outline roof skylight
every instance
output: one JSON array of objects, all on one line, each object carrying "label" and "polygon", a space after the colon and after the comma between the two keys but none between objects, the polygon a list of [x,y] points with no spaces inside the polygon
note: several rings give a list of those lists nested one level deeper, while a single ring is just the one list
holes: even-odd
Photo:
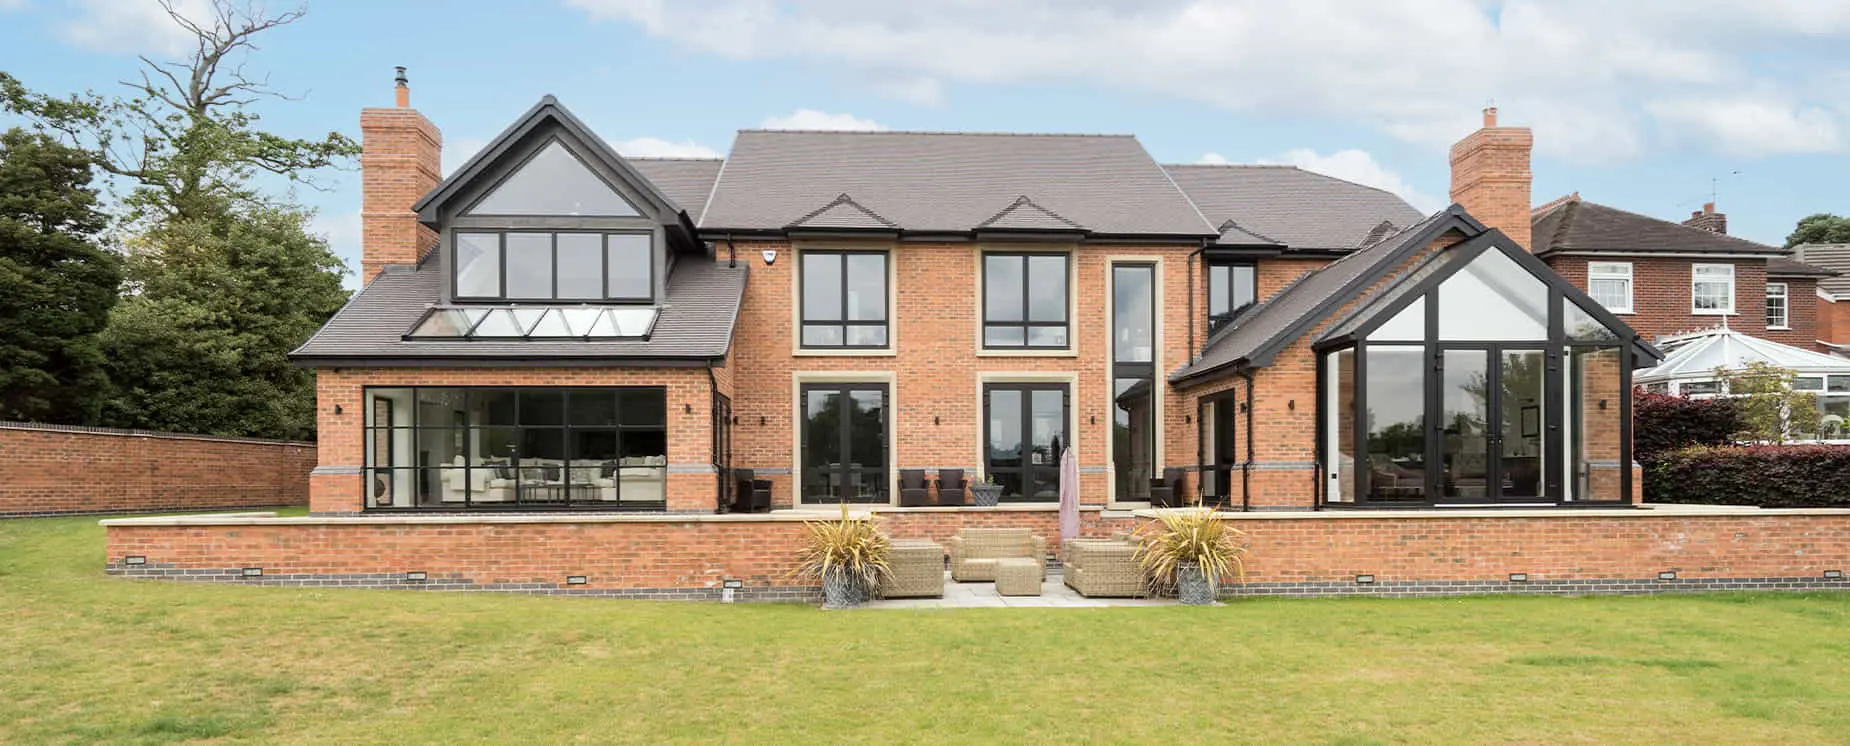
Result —
[{"label": "roof skylight", "polygon": [[632,306],[610,307],[582,306],[511,306],[507,307],[436,307],[429,312],[404,336],[411,340],[452,339],[545,340],[642,339],[650,334],[659,312],[659,308]]}]

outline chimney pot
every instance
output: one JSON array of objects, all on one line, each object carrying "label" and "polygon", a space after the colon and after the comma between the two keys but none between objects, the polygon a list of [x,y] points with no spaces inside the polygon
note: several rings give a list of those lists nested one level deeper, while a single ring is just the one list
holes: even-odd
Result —
[{"label": "chimney pot", "polygon": [[1486,107],[1483,111],[1483,128],[1494,128],[1498,126],[1498,119],[1497,121],[1498,111],[1496,106]]},{"label": "chimney pot", "polygon": [[405,66],[395,66],[395,103],[398,108],[409,108],[409,89]]},{"label": "chimney pot", "polygon": [[1451,181],[1451,199],[1488,227],[1498,229],[1523,249],[1530,249],[1533,207],[1530,201],[1532,190],[1531,156],[1533,137],[1528,127],[1499,127],[1497,107],[1489,106],[1483,109],[1484,127],[1468,135],[1450,149]]},{"label": "chimney pot", "polygon": [[1703,206],[1702,214],[1714,214],[1716,206],[1714,202],[1706,202]]}]

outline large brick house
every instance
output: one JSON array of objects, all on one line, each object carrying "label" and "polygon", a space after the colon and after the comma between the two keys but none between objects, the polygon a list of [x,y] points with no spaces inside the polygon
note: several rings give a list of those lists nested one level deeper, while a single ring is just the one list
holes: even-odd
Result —
[{"label": "large brick house", "polygon": [[898,505],[903,471],[941,482],[930,502],[961,502],[956,476],[1000,482],[1005,503],[1052,505],[1058,493],[1058,455],[1070,445],[1079,460],[1082,502],[1102,508],[1133,508],[1179,494],[1249,509],[1488,504],[1558,505],[1631,500],[1628,376],[1657,355],[1631,328],[1523,249],[1528,225],[1525,143],[1519,195],[1496,145],[1528,134],[1490,124],[1455,151],[1463,204],[1427,217],[1382,191],[1286,167],[1161,165],[1132,136],[741,131],[725,160],[625,159],[550,96],[441,182],[437,128],[408,106],[364,111],[365,288],[294,356],[318,371],[321,459],[312,487],[315,513],[622,509],[692,514],[733,508],[738,472],[769,481],[774,506]]}]

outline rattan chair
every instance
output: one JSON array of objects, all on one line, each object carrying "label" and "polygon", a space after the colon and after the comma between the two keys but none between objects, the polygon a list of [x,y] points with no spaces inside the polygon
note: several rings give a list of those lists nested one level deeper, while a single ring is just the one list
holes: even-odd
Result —
[{"label": "rattan chair", "polygon": [[1010,557],[1034,559],[1040,566],[1043,579],[1046,571],[1046,541],[1044,537],[1032,535],[1029,529],[1005,528],[962,528],[949,541],[953,579],[962,582],[995,580],[995,560]]},{"label": "rattan chair", "polygon": [[1113,539],[1076,539],[1062,543],[1064,561],[1062,573],[1064,583],[1085,597],[1133,597],[1145,595],[1147,582],[1135,558],[1136,544],[1123,538]]},{"label": "rattan chair", "polygon": [[881,595],[888,598],[909,597],[942,597],[944,590],[944,566],[945,550],[941,545],[925,540],[894,540],[888,558],[890,573],[881,586]]}]

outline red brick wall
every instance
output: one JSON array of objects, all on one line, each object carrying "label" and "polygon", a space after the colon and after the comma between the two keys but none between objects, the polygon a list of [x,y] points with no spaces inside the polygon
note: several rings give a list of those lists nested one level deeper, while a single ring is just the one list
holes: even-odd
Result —
[{"label": "red brick wall", "polygon": [[314,443],[229,439],[94,428],[69,428],[0,423],[0,515],[67,513],[123,513],[303,504],[308,499],[308,476],[317,456]]},{"label": "red brick wall", "polygon": [[407,108],[363,108],[360,122],[362,134],[363,248],[361,282],[369,282],[385,264],[414,264],[423,252],[436,243],[437,234],[420,224],[410,207],[441,182],[441,135],[438,129],[417,111]]},{"label": "red brick wall", "polygon": [[378,386],[666,386],[668,453],[667,510],[679,512],[712,511],[716,502],[716,477],[709,473],[676,473],[676,468],[712,464],[711,384],[705,368],[400,368],[366,369],[320,369],[317,376],[318,433],[321,471],[312,477],[310,507],[314,513],[349,513],[363,510],[362,477],[357,470],[364,465],[364,387]]},{"label": "red brick wall", "polygon": [[[109,524],[107,556],[110,573],[174,577],[186,570],[227,571],[260,566],[265,582],[321,578],[358,585],[400,586],[403,572],[423,571],[434,581],[526,591],[559,590],[568,575],[586,575],[585,591],[711,589],[726,579],[740,579],[751,589],[809,585],[788,575],[803,534],[802,523],[754,518],[735,521],[577,521],[566,519],[519,522],[425,524],[355,519],[302,523],[171,526]],[[1357,574],[1373,575],[1378,583],[1507,582],[1509,573],[1527,573],[1530,581],[1655,580],[1659,572],[1674,570],[1682,581],[1751,579],[1769,588],[1784,587],[1766,579],[1819,579],[1824,571],[1850,568],[1850,514],[1813,511],[1809,514],[1707,515],[1561,513],[1547,517],[1305,516],[1234,519],[1248,546],[1245,580],[1255,588],[1278,584],[1303,584],[1308,592],[1345,592]],[[893,536],[944,539],[960,525],[1023,526],[1038,529],[1052,541],[1054,512],[969,511],[895,514],[881,518]],[[1138,521],[1090,514],[1085,523],[1088,536],[1131,529]],[[1479,587],[1427,587],[1426,593],[1477,592]],[[145,557],[146,565],[124,565],[127,556]]]},{"label": "red brick wall", "polygon": [[1765,332],[1765,337],[1777,342],[1805,349],[1819,350],[1818,342],[1824,332],[1820,329],[1819,306],[1817,298],[1817,282],[1815,278],[1795,278],[1769,277],[1766,281],[1770,283],[1782,282],[1788,284],[1788,331],[1770,329]]},{"label": "red brick wall", "polygon": [[[1850,301],[1830,301],[1818,296],[1814,302],[1805,302],[1813,307],[1818,319],[1817,339],[1837,345],[1850,345]],[[1815,343],[1808,348],[1829,351],[1823,346]]]},{"label": "red brick wall", "polygon": [[[1816,333],[1814,313],[1793,313],[1791,332],[1768,333],[1765,322],[1766,269],[1764,259],[1722,260],[1696,260],[1685,258],[1552,256],[1546,261],[1555,271],[1583,290],[1587,289],[1587,266],[1590,261],[1630,262],[1633,267],[1633,313],[1618,316],[1648,340],[1720,326],[1725,318],[1728,327],[1745,333],[1784,341]],[[1735,265],[1735,314],[1726,316],[1691,314],[1692,303],[1691,266],[1695,263]],[[1811,293],[1810,286],[1800,287],[1801,283],[1790,281],[1795,292]],[[1794,302],[1793,311],[1805,304]]]},{"label": "red brick wall", "polygon": [[1451,199],[1489,227],[1500,230],[1525,250],[1531,250],[1531,154],[1534,137],[1528,128],[1497,126],[1495,108],[1485,110],[1484,128],[1470,134],[1453,146],[1449,152],[1452,172]]}]

